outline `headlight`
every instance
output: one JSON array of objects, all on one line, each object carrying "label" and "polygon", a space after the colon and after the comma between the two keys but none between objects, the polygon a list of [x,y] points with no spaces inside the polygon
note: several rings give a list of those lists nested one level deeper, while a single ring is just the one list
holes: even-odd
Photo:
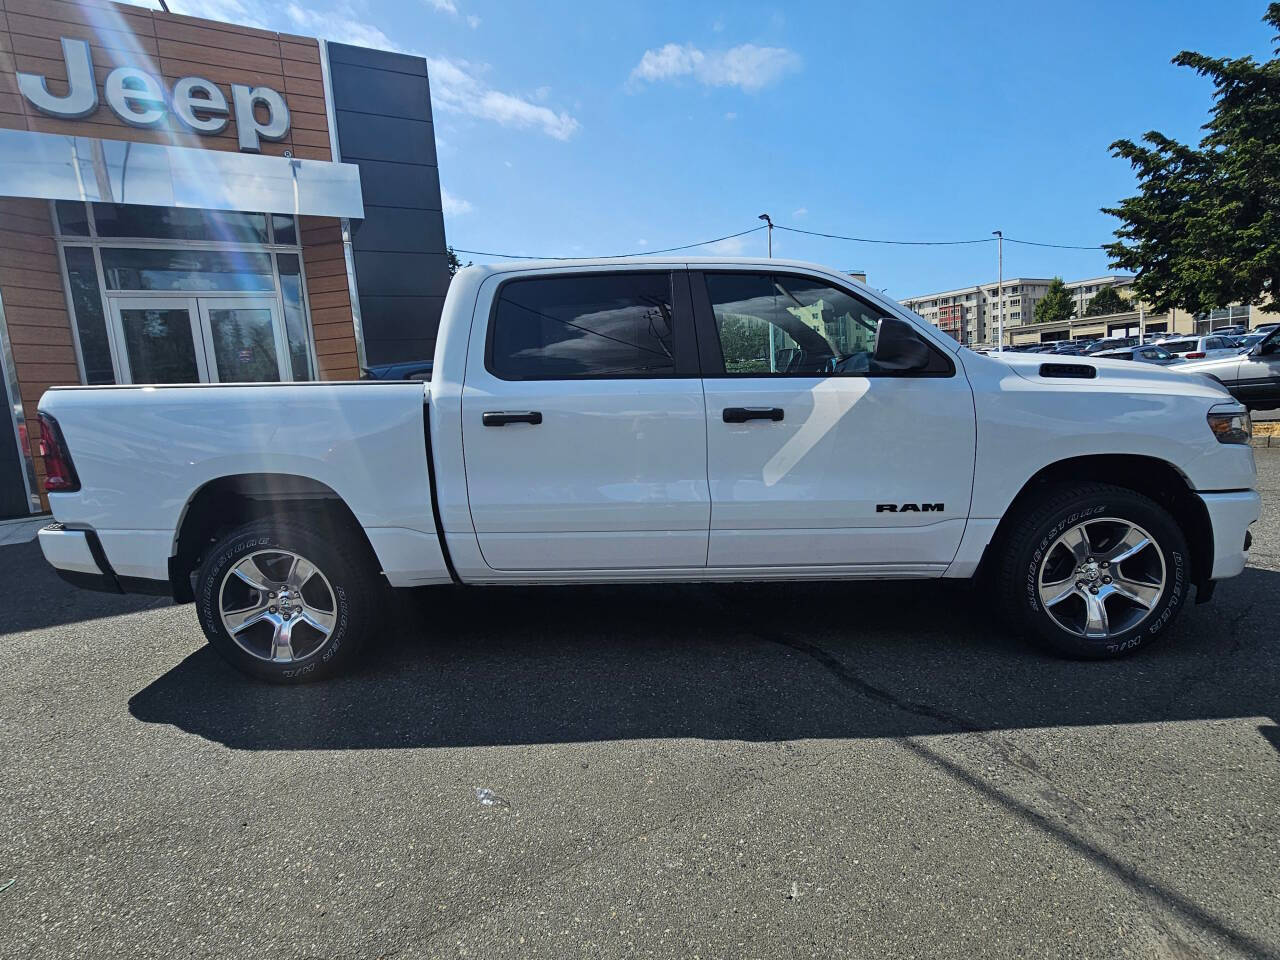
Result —
[{"label": "headlight", "polygon": [[1250,414],[1246,411],[1218,412],[1210,411],[1207,416],[1208,425],[1220,443],[1229,444],[1249,444],[1252,436],[1252,426]]}]

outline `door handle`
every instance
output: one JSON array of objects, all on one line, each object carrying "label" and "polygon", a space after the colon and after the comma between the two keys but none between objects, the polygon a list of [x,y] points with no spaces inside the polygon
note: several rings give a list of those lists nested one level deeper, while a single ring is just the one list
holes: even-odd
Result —
[{"label": "door handle", "polygon": [[742,423],[752,420],[767,420],[777,422],[784,420],[784,409],[775,407],[728,407],[723,409],[723,422],[728,423]]},{"label": "door handle", "polygon": [[484,426],[504,426],[511,423],[527,423],[533,425],[542,424],[542,414],[538,411],[485,411],[482,416],[482,422]]}]

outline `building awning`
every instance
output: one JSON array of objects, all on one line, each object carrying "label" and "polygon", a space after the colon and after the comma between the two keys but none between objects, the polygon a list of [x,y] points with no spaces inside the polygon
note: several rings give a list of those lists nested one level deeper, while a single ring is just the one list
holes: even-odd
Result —
[{"label": "building awning", "polygon": [[291,158],[13,130],[0,130],[0,196],[280,213],[361,219],[364,214],[358,167],[353,164]]}]

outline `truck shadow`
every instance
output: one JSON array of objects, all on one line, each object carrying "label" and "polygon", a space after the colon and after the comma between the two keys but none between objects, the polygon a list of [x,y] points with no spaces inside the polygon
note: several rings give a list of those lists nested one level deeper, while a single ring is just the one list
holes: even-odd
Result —
[{"label": "truck shadow", "polygon": [[895,737],[1025,727],[1092,725],[1236,717],[1280,718],[1280,572],[1252,568],[1221,586],[1214,604],[1187,607],[1167,643],[1125,660],[1099,663],[1066,662],[1038,653],[993,626],[986,598],[967,583],[845,583],[469,589],[434,588],[404,596],[364,670],[348,678],[296,688],[271,687],[242,678],[205,646],[131,698],[130,711],[141,721],[167,724],[233,748],[250,750],[454,747],[657,738],[769,741],[815,738]]}]

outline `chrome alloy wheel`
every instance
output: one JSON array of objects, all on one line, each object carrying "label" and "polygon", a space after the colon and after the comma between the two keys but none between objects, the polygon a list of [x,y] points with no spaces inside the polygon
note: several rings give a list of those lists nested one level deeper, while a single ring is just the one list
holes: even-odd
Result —
[{"label": "chrome alloy wheel", "polygon": [[1043,609],[1058,626],[1078,636],[1093,639],[1107,639],[1135,628],[1151,613],[1165,591],[1166,573],[1163,554],[1149,533],[1132,522],[1117,518],[1092,518],[1070,527],[1053,542],[1041,561],[1038,576],[1038,592]]},{"label": "chrome alloy wheel", "polygon": [[333,590],[324,574],[307,559],[288,550],[270,548],[252,553],[235,563],[225,575],[219,589],[219,611],[222,623],[228,634],[241,649],[258,659],[278,663],[294,662],[311,656],[325,646],[337,623],[337,605]]}]

